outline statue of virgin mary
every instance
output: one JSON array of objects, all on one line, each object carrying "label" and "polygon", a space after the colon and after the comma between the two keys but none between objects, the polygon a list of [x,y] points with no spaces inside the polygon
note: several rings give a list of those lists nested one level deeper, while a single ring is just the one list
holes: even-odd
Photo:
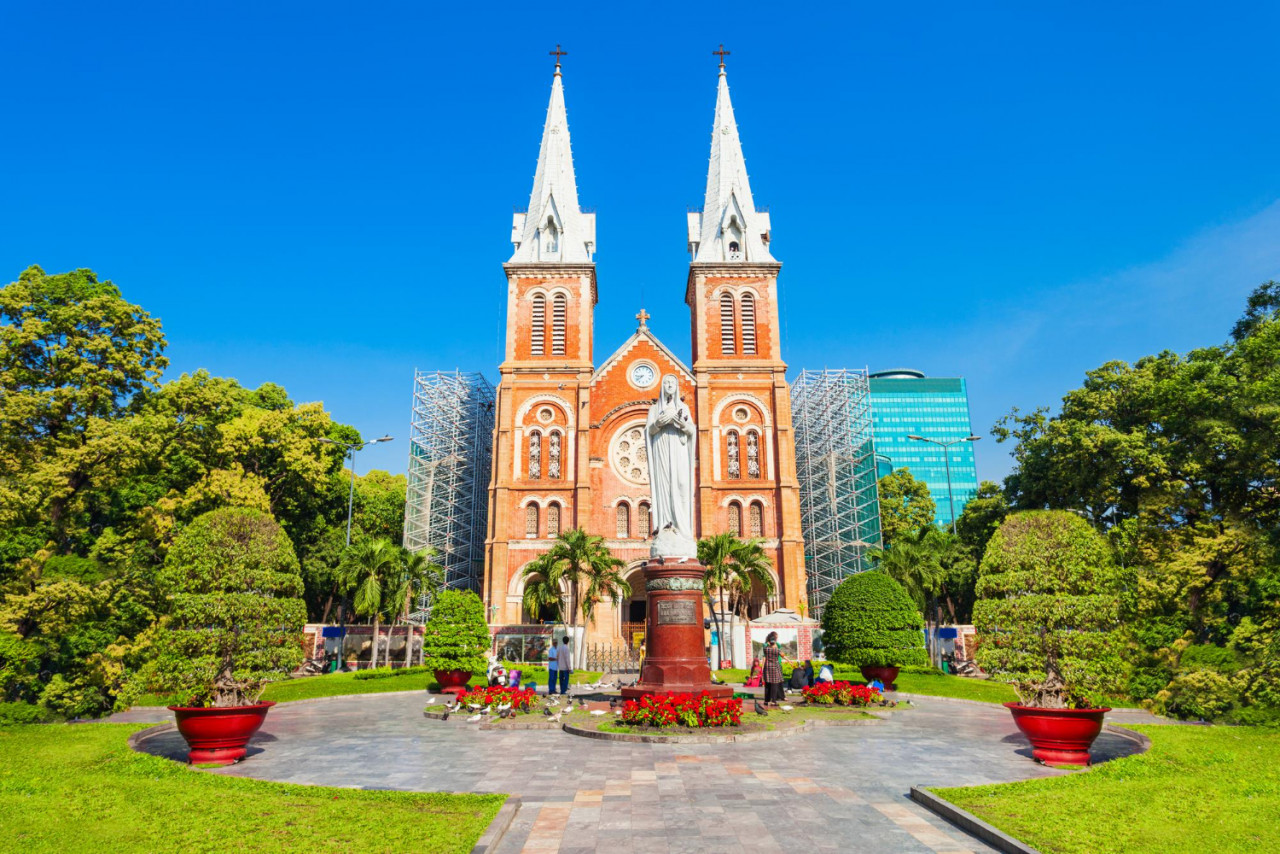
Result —
[{"label": "statue of virgin mary", "polygon": [[656,534],[651,550],[651,557],[690,559],[697,558],[693,522],[693,502],[695,475],[696,432],[688,405],[680,399],[678,380],[674,374],[663,376],[658,399],[649,408],[645,432],[652,506],[652,524]]}]

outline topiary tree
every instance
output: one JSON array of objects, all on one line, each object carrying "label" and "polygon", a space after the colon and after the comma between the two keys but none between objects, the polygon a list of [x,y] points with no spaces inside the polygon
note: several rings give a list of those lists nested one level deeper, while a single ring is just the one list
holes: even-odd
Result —
[{"label": "topiary tree", "polygon": [[158,578],[171,603],[170,613],[156,628],[157,657],[151,665],[157,688],[177,694],[181,705],[225,707],[255,704],[267,682],[285,677],[303,661],[302,632],[306,617],[299,563],[289,538],[270,514],[246,508],[224,508],[200,515],[176,537]]},{"label": "topiary tree", "polygon": [[980,640],[975,660],[985,671],[1012,682],[1024,705],[1046,708],[1088,708],[1092,695],[1120,691],[1124,681],[1123,642],[1119,634],[1121,577],[1105,539],[1083,519],[1066,511],[1030,511],[1010,515],[992,535],[979,568],[974,621]]},{"label": "topiary tree", "polygon": [[828,659],[854,666],[896,667],[928,664],[922,631],[923,620],[914,603],[901,585],[881,571],[866,571],[847,577],[832,594],[823,611],[822,621],[824,648]]},{"label": "topiary tree", "polygon": [[435,671],[469,671],[473,673],[485,670],[487,664],[484,655],[492,643],[482,601],[471,591],[443,590],[436,597],[425,629],[424,642],[424,659],[427,666]]}]

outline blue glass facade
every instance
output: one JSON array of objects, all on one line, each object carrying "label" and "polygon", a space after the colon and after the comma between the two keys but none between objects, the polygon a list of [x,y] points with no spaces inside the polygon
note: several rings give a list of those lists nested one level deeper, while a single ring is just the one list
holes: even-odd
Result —
[{"label": "blue glass facade", "polygon": [[[898,370],[871,374],[869,381],[874,441],[877,456],[887,457],[893,469],[908,468],[914,477],[925,482],[937,507],[936,520],[940,526],[950,527],[952,520],[944,449],[935,444],[907,439],[912,434],[940,441],[950,441],[968,436],[972,433],[965,380],[961,378],[933,378],[916,371]],[[978,487],[974,455],[974,443],[963,441],[949,447],[951,494],[957,516]]]}]

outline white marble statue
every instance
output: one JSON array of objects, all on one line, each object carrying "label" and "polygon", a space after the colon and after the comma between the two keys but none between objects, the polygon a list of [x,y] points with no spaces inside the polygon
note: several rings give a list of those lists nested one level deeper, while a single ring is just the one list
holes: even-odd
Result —
[{"label": "white marble statue", "polygon": [[678,380],[675,375],[668,374],[663,377],[658,398],[649,408],[645,432],[652,506],[651,524],[656,532],[650,556],[679,559],[694,559],[696,555],[693,521],[696,433],[689,408],[680,398]]}]

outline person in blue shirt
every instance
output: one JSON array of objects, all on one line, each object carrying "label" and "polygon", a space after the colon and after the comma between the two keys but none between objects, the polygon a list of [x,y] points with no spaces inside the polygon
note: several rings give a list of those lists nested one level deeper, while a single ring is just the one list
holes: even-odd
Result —
[{"label": "person in blue shirt", "polygon": [[548,695],[553,695],[557,693],[557,682],[558,660],[559,651],[556,640],[553,635],[547,654],[548,660],[549,681],[548,686]]},{"label": "person in blue shirt", "polygon": [[562,639],[558,659],[559,684],[560,694],[568,694],[570,675],[572,671],[572,659],[569,636],[566,634]]}]

